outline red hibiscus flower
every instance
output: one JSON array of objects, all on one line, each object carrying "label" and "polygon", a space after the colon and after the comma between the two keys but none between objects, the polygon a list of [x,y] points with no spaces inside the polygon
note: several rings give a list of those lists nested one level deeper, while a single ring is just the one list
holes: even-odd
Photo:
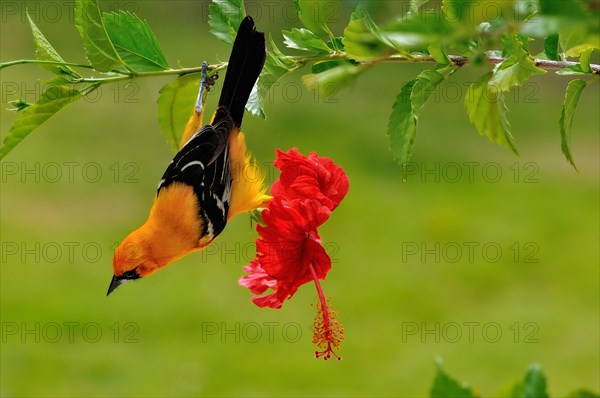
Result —
[{"label": "red hibiscus flower", "polygon": [[253,297],[253,302],[260,307],[280,308],[285,300],[291,298],[300,285],[313,281],[316,287],[320,303],[317,316],[313,325],[314,332],[313,341],[321,350],[315,353],[316,357],[330,358],[332,354],[339,359],[332,348],[338,348],[343,338],[343,328],[335,318],[336,313],[331,310],[318,280],[324,280],[331,267],[331,260],[322,246],[317,228],[325,222],[347,193],[349,185],[347,177],[343,170],[328,158],[320,158],[313,152],[307,157],[301,154],[295,148],[285,153],[277,149],[275,166],[281,170],[280,179],[273,184],[271,190],[273,198],[261,215],[265,226],[258,225],[257,229],[260,237],[256,242],[257,257],[243,270],[249,274],[240,279],[240,284],[259,296],[271,288],[273,293],[266,295]]},{"label": "red hibiscus flower", "polygon": [[348,191],[349,185],[348,179],[342,168],[338,166],[329,158],[320,158],[313,152],[307,157],[299,153],[298,149],[294,148],[285,153],[277,149],[276,154],[277,158],[274,164],[281,172],[280,179],[272,185],[271,192],[274,197],[280,196],[289,200],[298,199],[314,199],[332,211],[337,207]]}]

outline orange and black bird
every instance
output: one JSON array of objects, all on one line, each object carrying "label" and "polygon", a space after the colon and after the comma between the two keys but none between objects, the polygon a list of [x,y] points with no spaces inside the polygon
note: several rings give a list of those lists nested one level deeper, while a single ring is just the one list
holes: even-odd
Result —
[{"label": "orange and black bird", "polygon": [[247,15],[242,21],[233,45],[217,109],[210,124],[202,126],[202,110],[203,92],[208,86],[206,65],[203,71],[198,101],[182,137],[180,149],[168,166],[158,185],[155,199],[146,222],[139,228],[128,235],[116,249],[113,261],[114,274],[106,295],[125,282],[147,276],[191,252],[203,249],[214,241],[223,230],[228,220],[237,214],[254,210],[265,205],[270,198],[263,183],[265,177],[246,151],[245,139],[240,130],[246,103],[263,67],[266,55],[264,33],[256,31],[253,19]]}]

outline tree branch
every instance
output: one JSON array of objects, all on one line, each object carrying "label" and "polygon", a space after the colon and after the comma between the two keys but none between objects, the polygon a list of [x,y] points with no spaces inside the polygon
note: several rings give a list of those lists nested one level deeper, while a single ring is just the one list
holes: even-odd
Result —
[{"label": "tree branch", "polygon": [[[541,69],[551,71],[560,70],[567,67],[579,65],[579,62],[565,61],[556,61],[534,58],[535,65]],[[436,62],[430,55],[419,55],[409,58],[397,55],[393,55],[382,61],[391,62]],[[467,57],[455,55],[449,55],[450,60],[457,66],[462,66],[469,63],[469,58]],[[497,57],[489,56],[485,58],[488,63],[493,65],[500,64],[508,58],[503,57]],[[590,64],[591,69],[595,75],[600,75],[600,65],[596,64]]]},{"label": "tree branch", "polygon": [[[95,78],[84,78],[79,81],[82,83],[103,83],[116,82],[141,77],[150,77],[175,75],[179,76],[192,73],[200,73],[201,67],[172,69],[149,72],[127,73],[114,71],[119,76],[114,76]],[[335,60],[350,60],[346,53],[342,52],[337,52],[332,54],[309,56],[290,56],[289,58],[295,62],[298,68],[306,64],[320,61]],[[395,54],[371,63],[386,62],[427,63],[432,63],[436,62],[430,55],[424,54],[413,55],[409,57]],[[556,61],[534,58],[535,66],[548,71],[556,71],[568,67],[579,65],[579,62],[565,61]],[[43,60],[17,60],[3,63],[0,63],[0,69],[11,66],[22,64],[50,64],[72,66],[93,69],[90,65],[79,64],[75,63],[47,61]],[[449,55],[450,60],[457,66],[463,66],[469,63],[469,58],[457,55]],[[227,68],[227,62],[224,62],[216,64],[210,65],[209,70],[213,73]],[[499,64],[507,59],[504,57],[487,56],[486,61],[493,65]],[[594,75],[600,75],[600,65],[596,64],[589,64]]]},{"label": "tree branch", "polygon": [[80,64],[76,63],[62,62],[46,60],[39,60],[19,60],[0,63],[0,69],[11,66],[23,64],[43,64],[56,65],[71,66],[84,68],[93,69],[92,65]]}]

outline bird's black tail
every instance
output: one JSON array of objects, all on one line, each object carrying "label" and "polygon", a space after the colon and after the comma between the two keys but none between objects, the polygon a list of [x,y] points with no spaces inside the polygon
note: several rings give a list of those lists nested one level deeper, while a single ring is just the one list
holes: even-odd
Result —
[{"label": "bird's black tail", "polygon": [[233,45],[221,94],[218,105],[226,108],[237,127],[241,126],[243,116],[245,107],[253,87],[256,82],[263,67],[266,55],[264,33],[256,31],[253,19],[249,16],[246,16],[241,23]]}]

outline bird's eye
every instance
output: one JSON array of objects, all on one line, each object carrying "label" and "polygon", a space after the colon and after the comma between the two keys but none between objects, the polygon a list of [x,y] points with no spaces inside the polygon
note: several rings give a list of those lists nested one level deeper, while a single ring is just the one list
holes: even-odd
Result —
[{"label": "bird's eye", "polygon": [[133,270],[129,270],[123,273],[123,278],[130,279],[135,279],[139,277],[135,269],[131,269]]}]

